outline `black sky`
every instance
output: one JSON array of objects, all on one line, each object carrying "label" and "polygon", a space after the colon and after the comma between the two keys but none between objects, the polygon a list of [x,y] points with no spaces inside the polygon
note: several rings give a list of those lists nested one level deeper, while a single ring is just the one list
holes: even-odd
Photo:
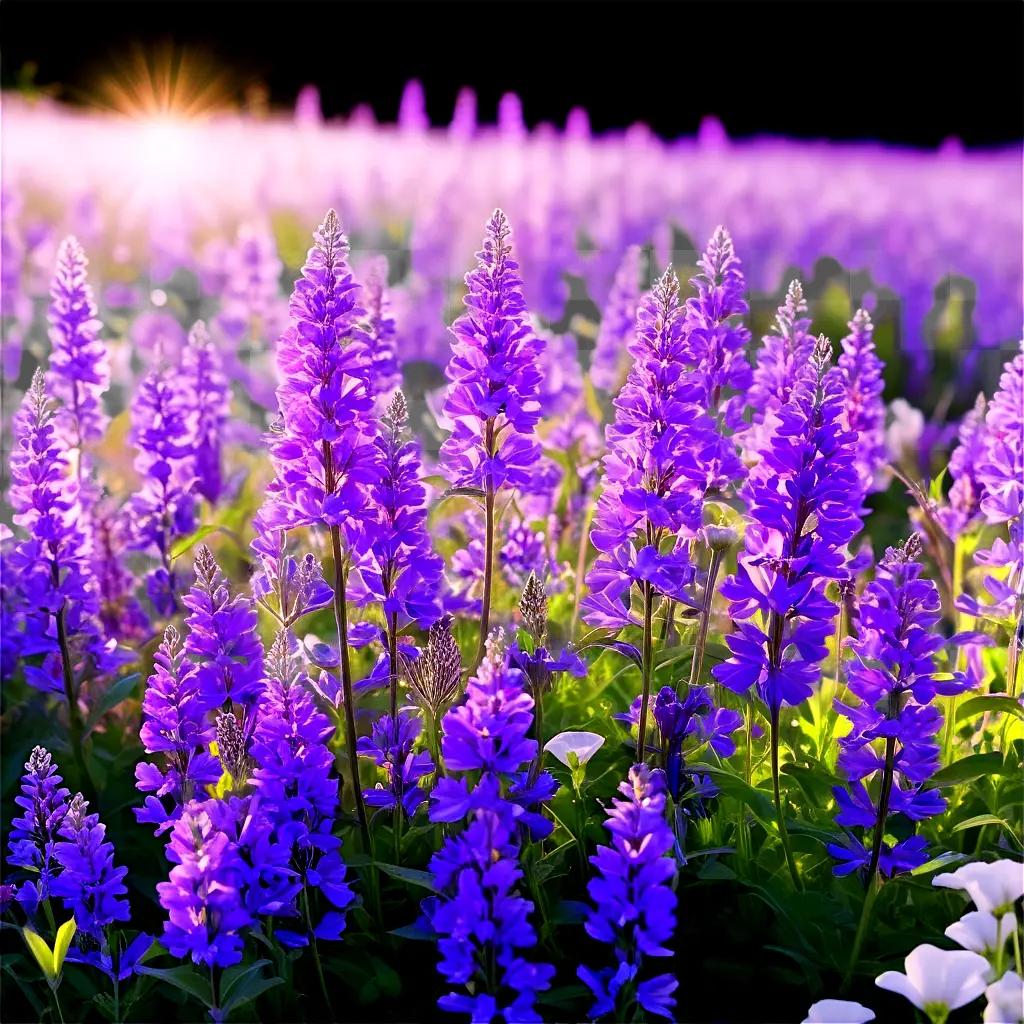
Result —
[{"label": "black sky", "polygon": [[469,84],[478,90],[481,118],[492,121],[498,98],[507,89],[521,94],[527,122],[562,121],[573,105],[587,106],[595,129],[621,128],[639,119],[669,137],[693,133],[704,114],[716,114],[734,137],[765,133],[811,138],[867,139],[931,147],[954,135],[972,147],[1018,141],[1024,136],[1023,5],[1017,2],[922,2],[792,3],[690,2],[575,3],[307,2],[55,2],[51,0],[5,0],[0,6],[0,51],[5,89],[24,79],[26,64],[35,63],[35,84],[57,88],[64,99],[80,102],[106,72],[118,68],[133,45],[151,49],[169,45],[199,53],[223,71],[239,99],[256,82],[264,86],[273,106],[290,106],[303,83],[317,83],[327,115],[344,114],[359,102],[370,102],[380,120],[393,120],[405,80],[417,76],[426,87],[430,117],[446,124],[459,86]]}]

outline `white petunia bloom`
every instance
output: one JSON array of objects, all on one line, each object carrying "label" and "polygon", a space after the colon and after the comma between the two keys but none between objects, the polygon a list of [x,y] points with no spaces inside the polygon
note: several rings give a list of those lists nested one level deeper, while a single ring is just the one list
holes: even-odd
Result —
[{"label": "white petunia bloom", "polygon": [[815,1003],[809,1008],[807,1017],[801,1024],[865,1024],[875,1019],[875,1013],[858,1002],[834,999],[825,999]]},{"label": "white petunia bloom", "polygon": [[904,996],[919,1009],[926,1013],[932,1021],[944,1021],[950,1011],[970,1003],[985,991],[990,971],[988,960],[976,953],[962,950],[952,951],[942,950],[928,943],[915,948],[905,959],[906,974],[894,971],[885,972],[876,979],[877,986]]},{"label": "white petunia bloom", "polygon": [[604,738],[596,733],[581,731],[567,731],[556,735],[546,743],[544,749],[552,754],[562,763],[568,767],[572,767],[569,762],[569,754],[574,752],[580,765],[586,764],[600,748],[604,742]]},{"label": "white petunia bloom", "polygon": [[997,920],[995,915],[987,911],[974,911],[966,914],[959,920],[945,929],[945,935],[965,949],[987,956],[995,953],[1011,938],[1016,927],[1016,915],[1010,911]]},{"label": "white petunia bloom", "polygon": [[987,987],[985,994],[988,1001],[983,1016],[984,1024],[1024,1024],[1024,982],[1015,972],[1009,971],[1000,980]]},{"label": "white petunia bloom", "polygon": [[933,885],[964,890],[975,904],[978,910],[999,914],[1012,910],[1014,903],[1024,895],[1024,865],[1018,862],[1005,859],[993,862],[974,862],[966,865],[953,872],[939,875],[933,879]]}]

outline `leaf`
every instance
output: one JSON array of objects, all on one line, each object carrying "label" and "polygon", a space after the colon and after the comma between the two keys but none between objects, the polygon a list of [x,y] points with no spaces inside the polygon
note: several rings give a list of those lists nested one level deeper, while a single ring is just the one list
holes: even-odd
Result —
[{"label": "leaf", "polygon": [[[223,999],[221,1008],[226,1015],[237,1008],[256,999],[265,992],[285,982],[282,977],[267,977],[260,974],[253,974],[251,970],[245,974],[244,978],[236,983],[230,996]],[[269,961],[260,961],[259,963],[266,963]]]},{"label": "leaf", "polygon": [[957,710],[956,719],[959,722],[971,717],[988,712],[1012,714],[1024,721],[1024,709],[1016,698],[1005,695],[994,694],[976,696],[962,703]]},{"label": "leaf", "polygon": [[77,926],[74,916],[59,927],[56,935],[53,952],[53,966],[55,975],[59,975],[71,944],[77,930]]},{"label": "leaf", "polygon": [[944,788],[963,784],[981,776],[996,775],[1001,774],[1003,763],[1002,755],[995,752],[969,755],[935,773],[928,784],[929,788]]},{"label": "leaf", "polygon": [[56,972],[53,965],[53,953],[43,938],[31,928],[26,927],[22,929],[22,935],[29,950],[39,966],[48,982],[54,981],[56,977]]},{"label": "leaf", "polygon": [[952,830],[954,833],[966,830],[971,828],[989,825],[996,825],[1008,829],[1010,827],[1005,820],[995,815],[986,813],[974,816],[959,823]]},{"label": "leaf", "polygon": [[254,973],[259,973],[263,968],[272,962],[264,957],[249,964],[238,964],[225,970],[221,979],[221,993],[222,999],[227,999],[236,985],[244,981],[246,977]]},{"label": "leaf", "polygon": [[436,887],[432,873],[420,870],[408,868],[397,865],[375,862],[378,869],[392,877],[426,889],[436,894],[440,894],[441,890]]},{"label": "leaf", "polygon": [[435,941],[436,937],[435,933],[415,923],[390,930],[388,934],[411,941]]},{"label": "leaf", "polygon": [[948,851],[911,870],[910,875],[917,876],[926,874],[943,867],[966,860],[966,855],[952,851]]},{"label": "leaf", "polygon": [[486,497],[486,492],[482,489],[478,487],[466,486],[452,487],[445,490],[441,496],[441,500],[443,501],[453,497],[467,497],[481,500]]},{"label": "leaf", "polygon": [[133,673],[117,680],[106,689],[91,709],[84,726],[84,731],[87,736],[99,723],[105,714],[121,704],[125,700],[131,697],[142,675],[138,673]]},{"label": "leaf", "polygon": [[203,977],[197,974],[190,965],[182,965],[174,968],[154,968],[142,966],[136,967],[136,974],[151,976],[167,983],[193,996],[208,1008],[212,1006],[211,992],[208,981]]},{"label": "leaf", "polygon": [[170,557],[172,561],[189,551],[193,546],[211,534],[221,529],[221,527],[211,524],[201,526],[190,534],[174,543],[171,548]]}]

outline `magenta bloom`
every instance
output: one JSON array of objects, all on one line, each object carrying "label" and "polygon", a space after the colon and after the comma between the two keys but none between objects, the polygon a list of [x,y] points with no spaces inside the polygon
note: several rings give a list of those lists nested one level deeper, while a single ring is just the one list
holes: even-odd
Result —
[{"label": "magenta bloom", "polygon": [[220,497],[222,490],[221,452],[224,428],[230,414],[230,389],[222,369],[220,356],[210,337],[204,321],[197,321],[189,333],[188,342],[182,354],[182,369],[188,396],[193,406],[193,453],[196,491],[210,502],[215,503]]}]

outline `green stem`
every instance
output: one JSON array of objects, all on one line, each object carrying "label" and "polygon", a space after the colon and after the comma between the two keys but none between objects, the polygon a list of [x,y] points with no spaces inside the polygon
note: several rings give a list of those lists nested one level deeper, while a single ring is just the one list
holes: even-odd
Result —
[{"label": "green stem", "polygon": [[307,928],[310,934],[310,943],[322,997],[328,1013],[328,1019],[334,1021],[335,1017],[330,998],[326,984],[316,938],[313,934],[308,895],[308,888],[303,886],[303,905]]},{"label": "green stem", "polygon": [[637,744],[637,763],[643,763],[646,758],[646,732],[651,683],[653,654],[653,614],[654,594],[652,585],[645,581],[643,585],[644,591],[644,611],[642,665],[642,691]]},{"label": "green stem", "polygon": [[843,995],[847,992],[855,969],[858,962],[870,919],[873,907],[881,887],[880,880],[873,880],[869,885],[866,892],[851,952],[840,990]]},{"label": "green stem", "polygon": [[715,585],[722,559],[722,552],[718,550],[713,550],[701,608],[698,633],[691,667],[690,686],[697,684],[700,679],[709,627],[711,608],[713,601]]},{"label": "green stem", "polygon": [[[890,799],[894,778],[894,768],[896,737],[888,736],[885,745],[885,759],[878,801],[877,815],[873,832],[871,857],[868,868],[866,885],[871,886],[879,863]],[[898,713],[899,694],[891,691],[889,698],[888,718],[894,719]]]},{"label": "green stem", "polygon": [[[830,718],[828,704],[825,698],[825,687],[823,678],[819,690],[819,760],[824,762],[826,748],[831,745],[835,716]],[[835,638],[835,654],[834,683],[837,695],[840,686],[842,666],[842,644],[844,632],[844,604],[840,602],[838,611]]]},{"label": "green stem", "polygon": [[61,1006],[56,986],[51,986],[51,991],[60,1024],[65,1024]]},{"label": "green stem", "polygon": [[211,963],[210,968],[211,996],[211,1015],[215,1020],[219,1005],[220,1000],[217,967]]},{"label": "green stem", "polygon": [[343,693],[347,753],[356,810],[363,838],[364,852],[370,852],[369,829],[364,802],[360,784],[355,715],[355,703],[349,654],[346,597],[346,574],[339,527],[332,524],[330,532],[334,562],[334,609],[339,650]]},{"label": "green stem", "polygon": [[66,627],[66,608],[62,605],[56,616],[56,627],[58,644],[60,652],[63,686],[69,714],[69,738],[73,755],[81,775],[83,789],[92,801],[96,800],[96,789],[83,748],[83,725],[77,702],[74,673]]},{"label": "green stem", "polygon": [[773,708],[770,715],[771,743],[771,760],[773,791],[780,837],[783,846],[786,862],[796,891],[802,891],[802,885],[792,852],[781,799],[780,782],[779,750],[780,742],[779,717],[779,708]]},{"label": "green stem", "polygon": [[486,652],[486,644],[488,635],[493,577],[494,545],[494,519],[495,491],[489,476],[485,490],[485,551],[484,578],[479,637],[474,672],[483,660]]},{"label": "green stem", "polygon": [[396,612],[390,616],[388,626],[387,635],[389,663],[390,716],[394,722],[397,718],[398,679],[399,673],[397,644],[398,642],[398,617]]}]

